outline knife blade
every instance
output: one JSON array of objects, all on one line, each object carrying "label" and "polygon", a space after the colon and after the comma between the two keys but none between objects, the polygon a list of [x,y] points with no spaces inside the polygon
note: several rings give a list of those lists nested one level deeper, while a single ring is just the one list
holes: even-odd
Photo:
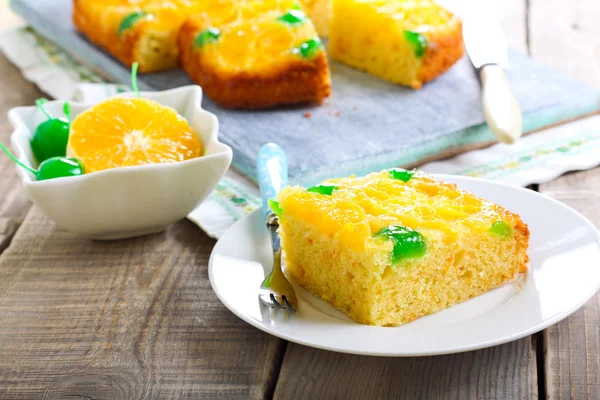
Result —
[{"label": "knife blade", "polygon": [[522,117],[519,105],[509,83],[506,72],[508,68],[508,53],[506,41],[500,26],[495,21],[472,15],[464,20],[463,29],[463,36],[466,49],[472,64],[478,72],[482,87],[482,105],[487,124],[499,142],[510,144],[516,142],[522,133]]}]

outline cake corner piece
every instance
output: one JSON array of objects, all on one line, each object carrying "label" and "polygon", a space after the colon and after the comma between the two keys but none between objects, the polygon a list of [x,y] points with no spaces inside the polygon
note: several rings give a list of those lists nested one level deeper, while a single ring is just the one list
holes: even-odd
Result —
[{"label": "cake corner piece", "polygon": [[[212,100],[224,107],[254,109],[267,108],[278,105],[308,102],[320,103],[330,95],[331,89],[328,61],[322,44],[311,21],[291,3],[289,7],[275,0],[273,8],[249,13],[245,17],[228,20],[221,18],[218,11],[190,18],[184,23],[179,36],[179,44],[182,66],[194,82],[198,83]],[[277,40],[265,39],[266,35]]]},{"label": "cake corner piece", "polygon": [[100,0],[74,0],[72,18],[77,30],[87,37],[91,42],[103,48],[129,68],[136,61],[139,65],[139,71],[143,73],[155,72],[178,67],[177,35],[187,13],[194,7],[181,5],[175,8],[161,2],[152,2],[136,4],[107,4]]},{"label": "cake corner piece", "polygon": [[329,53],[332,58],[353,67],[370,73],[390,82],[418,89],[425,83],[439,76],[455,64],[464,54],[462,34],[462,24],[459,18],[433,1],[425,0],[414,2],[395,0],[384,3],[374,0],[333,0],[333,9],[329,32]]}]

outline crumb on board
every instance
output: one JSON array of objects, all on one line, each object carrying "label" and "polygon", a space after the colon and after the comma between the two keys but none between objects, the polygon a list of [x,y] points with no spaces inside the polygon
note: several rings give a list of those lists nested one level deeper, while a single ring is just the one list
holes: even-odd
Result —
[{"label": "crumb on board", "polygon": [[353,110],[357,110],[357,107],[355,106],[352,107]]},{"label": "crumb on board", "polygon": [[307,118],[311,118],[312,114],[310,112],[306,112],[305,114],[304,112],[304,117]]},{"label": "crumb on board", "polygon": [[334,114],[339,117],[340,115],[341,117],[341,111],[338,111]]}]

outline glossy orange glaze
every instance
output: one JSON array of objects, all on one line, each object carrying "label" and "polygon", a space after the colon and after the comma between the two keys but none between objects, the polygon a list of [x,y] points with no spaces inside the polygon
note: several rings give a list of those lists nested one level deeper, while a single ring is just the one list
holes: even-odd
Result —
[{"label": "glossy orange glaze", "polygon": [[478,232],[488,231],[494,222],[503,221],[517,229],[516,225],[521,224],[519,217],[499,206],[459,189],[455,185],[438,181],[425,174],[418,173],[407,182],[391,178],[388,170],[358,178],[352,177],[325,181],[324,184],[334,185],[338,187],[331,196],[310,192],[298,187],[286,188],[279,196],[280,204],[286,215],[317,226],[321,232],[345,242],[353,249],[360,249],[373,234],[390,225],[399,224],[422,232],[426,235],[428,230],[436,230],[451,235],[466,230]]}]

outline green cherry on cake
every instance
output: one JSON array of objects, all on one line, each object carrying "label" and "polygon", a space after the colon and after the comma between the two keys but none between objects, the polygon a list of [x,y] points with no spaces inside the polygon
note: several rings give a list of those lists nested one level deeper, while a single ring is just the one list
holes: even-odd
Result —
[{"label": "green cherry on cake", "polygon": [[503,238],[507,238],[511,236],[512,234],[512,228],[510,225],[503,221],[497,221],[495,222],[494,222],[489,230],[491,234],[492,233]]},{"label": "green cherry on cake", "polygon": [[298,26],[303,24],[306,20],[306,16],[302,10],[292,9],[281,16],[277,19],[278,21],[291,26]]},{"label": "green cherry on cake", "polygon": [[325,195],[332,195],[333,191],[337,190],[338,188],[337,186],[331,185],[323,185],[319,184],[308,188],[307,191],[310,192],[317,193]]},{"label": "green cherry on cake", "polygon": [[425,238],[417,231],[407,227],[399,225],[392,225],[382,229],[373,236],[384,238],[387,240],[392,240],[394,244],[391,259],[393,265],[404,259],[411,258],[416,258],[425,255],[427,247],[426,245]]},{"label": "green cherry on cake", "polygon": [[322,47],[321,41],[317,36],[304,42],[297,47],[293,49],[293,53],[299,55],[304,58],[309,59],[309,60],[315,58],[319,53]]},{"label": "green cherry on cake", "polygon": [[272,210],[277,216],[280,220],[282,218],[283,214],[283,210],[280,205],[279,202],[273,199],[269,199],[269,205]]},{"label": "green cherry on cake", "polygon": [[400,180],[404,182],[408,182],[416,173],[417,171],[416,169],[410,170],[406,170],[397,168],[393,168],[393,169],[388,170],[391,178],[394,179]]},{"label": "green cherry on cake", "polygon": [[4,145],[0,143],[0,149],[11,159],[20,166],[30,172],[36,177],[36,181],[39,181],[64,177],[68,177],[82,175],[84,174],[84,168],[80,161],[74,158],[60,157],[52,157],[42,162],[37,171],[23,163],[14,156]]},{"label": "green cherry on cake", "polygon": [[70,107],[66,102],[63,109],[67,118],[53,118],[43,106],[48,101],[45,99],[37,99],[36,106],[45,114],[48,119],[40,124],[37,128],[30,142],[31,148],[36,160],[40,163],[52,157],[64,157],[66,154],[66,149],[69,136],[70,126]]},{"label": "green cherry on cake", "polygon": [[413,31],[405,30],[403,34],[405,40],[409,42],[414,49],[414,54],[418,59],[424,56],[427,46],[427,40],[424,35]]},{"label": "green cherry on cake", "polygon": [[219,29],[211,27],[197,34],[194,40],[193,45],[193,49],[199,49],[208,44],[216,42],[220,38],[221,32]]},{"label": "green cherry on cake", "polygon": [[144,11],[137,11],[127,15],[120,24],[118,28],[118,36],[121,37],[126,31],[130,29],[141,19],[145,17],[150,14]]}]

